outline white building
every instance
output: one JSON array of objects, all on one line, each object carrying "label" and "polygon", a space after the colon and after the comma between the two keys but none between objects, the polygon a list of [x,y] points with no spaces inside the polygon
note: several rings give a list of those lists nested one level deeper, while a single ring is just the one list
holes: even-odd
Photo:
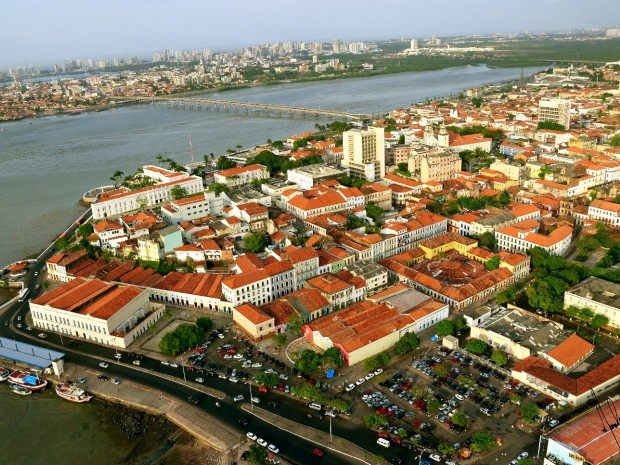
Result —
[{"label": "white building", "polygon": [[368,129],[352,129],[343,133],[343,153],[342,166],[348,170],[349,175],[372,181],[377,181],[384,177],[385,173],[385,161],[384,128],[369,127]]},{"label": "white building", "polygon": [[240,166],[220,171],[214,174],[214,181],[217,183],[225,184],[230,187],[238,186],[250,183],[254,180],[269,179],[270,175],[268,169],[262,165],[254,164],[256,165]]},{"label": "white building", "polygon": [[263,269],[225,277],[222,282],[222,294],[225,299],[230,302],[232,307],[237,307],[243,303],[250,302],[256,305],[263,305],[292,292],[296,291],[296,284],[295,271],[293,265],[288,261],[279,261],[266,266]]},{"label": "white building", "polygon": [[613,227],[620,227],[620,204],[610,202],[601,200],[595,200],[588,206],[588,215],[589,219],[599,221]]},{"label": "white building", "polygon": [[163,206],[161,210],[162,217],[168,224],[179,224],[182,222],[189,221],[209,215],[220,215],[224,207],[224,199],[212,192],[205,192],[195,196],[187,197],[179,200],[173,201],[168,205]]},{"label": "white building", "polygon": [[570,114],[571,104],[570,100],[558,99],[552,99],[544,98],[539,101],[538,118],[538,122],[551,122],[559,124],[563,126],[565,130],[568,130],[570,126]]},{"label": "white building", "polygon": [[288,181],[296,184],[299,189],[306,190],[310,189],[313,186],[328,180],[341,178],[345,173],[344,171],[320,164],[314,164],[286,171]]},{"label": "white building", "polygon": [[564,297],[564,309],[573,306],[579,308],[587,308],[591,310],[596,314],[600,314],[606,316],[609,320],[609,324],[620,329],[620,285],[595,277],[588,277],[588,278],[574,286],[565,292]]},{"label": "white building", "polygon": [[149,326],[159,320],[163,315],[165,308],[163,304],[149,302],[148,292],[133,286],[122,286],[97,280],[88,280],[77,278],[55,289],[44,294],[29,303],[34,327],[58,333],[69,337],[117,347],[126,348],[138,337],[148,330]]},{"label": "white building", "polygon": [[93,219],[97,220],[126,213],[131,211],[143,209],[162,205],[172,200],[171,194],[171,190],[176,187],[184,188],[188,194],[195,194],[203,191],[203,183],[201,178],[197,176],[191,176],[184,172],[184,176],[179,176],[169,182],[162,183],[140,189],[134,190],[123,188],[100,194],[96,202],[92,204]]},{"label": "white building", "polygon": [[528,220],[502,228],[494,232],[498,247],[501,249],[519,253],[526,254],[529,249],[535,247],[541,247],[549,253],[555,255],[562,255],[567,251],[570,246],[572,238],[573,228],[569,226],[561,226],[550,233],[546,236],[537,232],[540,226],[537,220]]}]

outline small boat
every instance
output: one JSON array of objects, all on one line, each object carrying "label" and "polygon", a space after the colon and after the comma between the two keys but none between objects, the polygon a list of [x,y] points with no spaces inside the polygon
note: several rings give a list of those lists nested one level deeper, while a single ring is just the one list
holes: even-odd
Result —
[{"label": "small boat", "polygon": [[90,401],[93,397],[81,388],[69,382],[64,382],[66,383],[59,384],[54,388],[58,396],[69,401],[81,403]]},{"label": "small boat", "polygon": [[19,385],[28,389],[32,391],[37,391],[45,389],[48,383],[45,379],[40,378],[28,372],[17,370],[10,374],[8,378],[8,382],[15,385]]},{"label": "small boat", "polygon": [[29,389],[18,384],[13,384],[9,387],[13,392],[19,395],[31,395],[33,391]]},{"label": "small boat", "polygon": [[8,378],[11,372],[9,369],[2,367],[0,367],[0,382],[6,381]]}]

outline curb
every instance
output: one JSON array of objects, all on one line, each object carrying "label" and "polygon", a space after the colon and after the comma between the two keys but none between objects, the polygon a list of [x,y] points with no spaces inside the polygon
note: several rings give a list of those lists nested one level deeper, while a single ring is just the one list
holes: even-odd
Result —
[{"label": "curb", "polygon": [[[254,411],[264,412],[287,421],[316,432],[320,434],[327,434],[322,431],[312,427],[306,426],[267,411],[254,405],[254,410],[249,408],[248,404],[244,404],[241,408],[247,413],[259,418],[264,421],[269,421],[268,419],[264,418]],[[359,457],[347,453],[318,441],[311,441],[318,444],[322,447],[338,454],[340,454],[358,461],[367,465],[372,465],[372,464]],[[304,435],[278,425],[276,422],[270,422],[272,426],[289,433],[297,437],[310,441],[308,438]],[[370,456],[375,455],[345,439],[335,436],[336,439],[352,445],[359,448],[368,454]]]}]

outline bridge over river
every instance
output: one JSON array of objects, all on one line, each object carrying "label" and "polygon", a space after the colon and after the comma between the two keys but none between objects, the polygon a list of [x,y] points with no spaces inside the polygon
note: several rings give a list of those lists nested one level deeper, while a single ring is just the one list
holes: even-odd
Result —
[{"label": "bridge over river", "polygon": [[187,97],[128,97],[116,98],[115,100],[119,102],[130,102],[147,103],[172,107],[176,107],[203,110],[209,110],[213,109],[218,110],[230,111],[247,114],[251,112],[256,113],[261,111],[278,116],[285,116],[292,117],[297,115],[304,117],[309,116],[317,118],[323,116],[330,118],[349,120],[356,120],[372,119],[374,115],[368,115],[337,111],[282,105],[277,105],[262,103],[244,102],[228,100]]}]

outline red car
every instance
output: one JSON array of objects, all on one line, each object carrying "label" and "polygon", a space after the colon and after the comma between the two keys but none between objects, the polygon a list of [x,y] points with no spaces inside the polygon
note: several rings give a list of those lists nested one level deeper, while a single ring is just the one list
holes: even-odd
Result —
[{"label": "red car", "polygon": [[314,448],[312,452],[315,455],[319,457],[321,457],[325,454],[324,453],[321,449],[315,448]]},{"label": "red car", "polygon": [[384,407],[380,407],[376,409],[375,412],[376,413],[380,415],[386,415],[387,413],[387,409]]},{"label": "red car", "polygon": [[258,392],[264,393],[268,393],[269,391],[269,389],[268,388],[264,386],[260,386],[258,390],[260,391]]},{"label": "red car", "polygon": [[389,439],[389,434],[386,432],[382,432],[384,431],[380,432],[379,431],[378,435],[380,438]]},{"label": "red car", "polygon": [[394,444],[397,445],[401,445],[402,443],[402,442],[401,438],[397,437],[393,437],[389,440]]}]

